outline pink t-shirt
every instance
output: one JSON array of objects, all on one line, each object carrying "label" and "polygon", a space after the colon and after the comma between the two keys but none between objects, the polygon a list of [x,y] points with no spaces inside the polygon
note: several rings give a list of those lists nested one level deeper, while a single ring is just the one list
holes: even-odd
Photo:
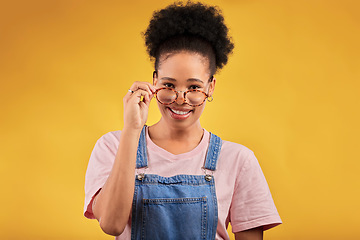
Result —
[{"label": "pink t-shirt", "polygon": [[[223,142],[216,169],[213,173],[215,181],[216,194],[218,202],[218,221],[216,239],[230,239],[226,230],[229,222],[231,222],[233,233],[261,226],[266,230],[279,224],[282,223],[274,203],[266,181],[258,162],[253,152],[249,149],[242,145],[223,140]],[[209,142],[210,136],[209,132],[204,129],[204,134],[202,139],[198,146],[189,152],[177,155],[171,153],[154,144],[146,131],[146,136],[148,156],[148,167],[145,174],[157,174],[161,176],[168,177],[180,174],[197,175],[204,175],[203,167]],[[102,136],[96,143],[90,158],[85,179],[85,196],[84,215],[88,218],[94,219],[91,207],[93,197],[104,185],[111,171],[117,150],[121,131],[113,131]],[[115,239],[119,240],[131,239],[131,222],[129,221],[123,233]],[[140,170],[134,170],[138,173]]]}]

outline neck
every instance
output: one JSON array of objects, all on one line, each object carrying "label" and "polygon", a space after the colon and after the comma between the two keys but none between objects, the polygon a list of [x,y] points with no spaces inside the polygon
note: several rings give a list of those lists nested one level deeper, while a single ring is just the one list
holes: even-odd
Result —
[{"label": "neck", "polygon": [[191,142],[196,141],[200,142],[201,139],[203,135],[203,129],[200,124],[200,120],[190,126],[185,127],[181,126],[171,126],[168,124],[162,119],[160,119],[160,121],[153,125],[149,127],[149,134],[152,139],[172,140],[177,141]]}]

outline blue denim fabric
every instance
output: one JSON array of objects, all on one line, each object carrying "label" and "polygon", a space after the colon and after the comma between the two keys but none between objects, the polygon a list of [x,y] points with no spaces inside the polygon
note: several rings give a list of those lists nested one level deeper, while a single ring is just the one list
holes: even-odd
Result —
[{"label": "blue denim fabric", "polygon": [[[170,177],[164,177],[152,174],[147,174],[140,181],[136,175],[134,196],[132,210],[132,221],[131,240],[146,239],[200,239],[202,240],[215,239],[218,217],[217,203],[214,177],[206,180],[205,175],[178,175]],[[221,146],[221,139],[215,135],[211,134],[209,146],[204,167],[212,171],[216,170],[216,165]],[[145,126],[140,137],[138,149],[137,162],[137,166],[146,167],[147,162]]]},{"label": "blue denim fabric", "polygon": [[216,167],[217,160],[219,156],[221,147],[222,145],[222,141],[219,137],[215,135],[210,133],[211,134],[210,139],[210,141],[207,153],[205,165],[205,168],[210,170],[215,171]]},{"label": "blue denim fabric", "polygon": [[137,151],[136,168],[142,168],[147,166],[147,156],[146,139],[146,126],[144,126],[142,130],[140,135],[138,147]]}]

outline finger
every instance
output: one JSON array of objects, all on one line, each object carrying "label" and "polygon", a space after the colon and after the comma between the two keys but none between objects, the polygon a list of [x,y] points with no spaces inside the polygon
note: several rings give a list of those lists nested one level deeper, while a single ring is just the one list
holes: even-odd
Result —
[{"label": "finger", "polygon": [[146,101],[144,101],[148,106],[153,97],[153,93],[152,93],[148,95],[143,99]]},{"label": "finger", "polygon": [[141,82],[137,81],[133,83],[126,94],[123,99],[123,102],[127,102],[132,94],[139,89],[141,89],[147,91],[150,95],[150,99],[145,99],[149,101],[150,101],[154,94],[156,90],[156,88],[151,84],[147,82]]},{"label": "finger", "polygon": [[[154,95],[153,93],[148,93],[150,92],[140,89],[139,89],[130,94],[130,92],[124,96],[123,100],[124,104],[128,103],[131,99],[132,98],[133,98],[133,102],[135,98],[136,99],[135,102],[138,103],[139,101],[143,101],[144,102],[148,105],[152,99]],[[136,98],[141,98],[139,99]]]},{"label": "finger", "polygon": [[156,90],[154,86],[147,82],[134,82],[132,86],[131,85],[130,90],[135,91],[139,89],[141,89],[149,92],[149,94],[154,93]]},{"label": "finger", "polygon": [[123,98],[123,102],[128,102],[128,101],[133,93],[135,92],[129,89]]},{"label": "finger", "polygon": [[141,89],[139,89],[135,91],[130,97],[129,101],[136,103],[138,103],[143,100],[142,99],[143,97],[145,101],[148,101],[150,98],[150,94],[148,93],[149,92]]},{"label": "finger", "polygon": [[145,84],[148,89],[153,93],[156,91],[155,85],[154,87],[151,83],[147,82],[138,82],[141,84]]},{"label": "finger", "polygon": [[154,93],[152,91],[146,90],[148,91],[141,89],[139,89],[134,92],[136,92],[140,90],[142,91],[146,91],[148,94],[143,96],[145,101],[146,101],[147,105],[149,103],[154,96]]},{"label": "finger", "polygon": [[130,90],[134,91],[134,92],[138,90],[139,89],[147,90],[146,85],[145,83],[139,82],[134,82],[129,89]]},{"label": "finger", "polygon": [[152,93],[150,94],[146,94],[142,100],[146,105],[149,105],[151,101],[153,98],[154,94]]}]

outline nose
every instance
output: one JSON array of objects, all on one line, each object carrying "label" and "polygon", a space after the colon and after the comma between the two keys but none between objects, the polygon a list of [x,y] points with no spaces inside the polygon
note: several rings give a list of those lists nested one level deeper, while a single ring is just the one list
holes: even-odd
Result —
[{"label": "nose", "polygon": [[183,105],[181,104],[185,103],[185,99],[184,94],[185,96],[185,91],[177,91],[177,95],[178,95],[176,102],[178,105]]}]

